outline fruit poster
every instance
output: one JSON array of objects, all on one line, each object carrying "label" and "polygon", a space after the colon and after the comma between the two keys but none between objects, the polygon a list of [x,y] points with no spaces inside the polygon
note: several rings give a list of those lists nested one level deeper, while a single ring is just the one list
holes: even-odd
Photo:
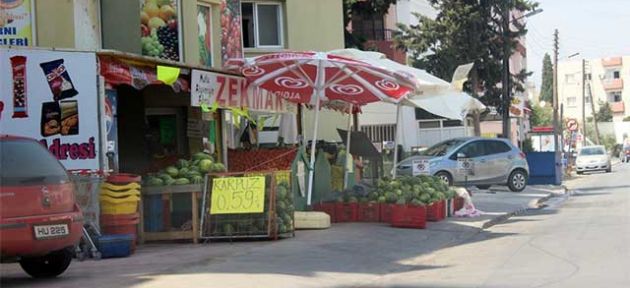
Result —
[{"label": "fruit poster", "polygon": [[222,32],[221,43],[222,62],[224,65],[229,58],[243,58],[243,50],[241,30],[241,12],[240,8],[241,2],[240,0],[222,0],[221,7],[221,28]]},{"label": "fruit poster", "polygon": [[142,55],[144,55],[166,59],[174,61],[180,61],[181,50],[180,47],[179,4],[179,0],[140,0],[141,39],[142,43]]},{"label": "fruit poster", "polygon": [[67,169],[100,169],[100,154],[98,104],[98,97],[96,65],[96,55],[92,53],[20,49],[0,49],[0,67],[9,67],[0,71],[0,134],[9,134],[32,138],[37,140],[62,162]]},{"label": "fruit poster", "polygon": [[212,18],[211,7],[207,5],[199,5],[198,3],[197,8],[198,42],[199,48],[199,53],[200,65],[208,66],[212,66],[212,53],[213,49],[212,44]]},{"label": "fruit poster", "polygon": [[31,1],[33,0],[0,0],[0,45],[9,46],[34,46],[33,39]]}]

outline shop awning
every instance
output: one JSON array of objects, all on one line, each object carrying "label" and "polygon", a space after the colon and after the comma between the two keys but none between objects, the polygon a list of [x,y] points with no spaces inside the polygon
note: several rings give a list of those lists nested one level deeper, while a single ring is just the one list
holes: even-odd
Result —
[{"label": "shop awning", "polygon": [[175,67],[180,69],[180,74],[171,86],[175,92],[191,92],[190,77],[191,71],[193,68],[224,75],[236,75],[222,70],[193,65],[151,57],[110,50],[101,50],[96,53],[99,61],[99,69],[100,75],[104,77],[106,86],[111,87],[124,84],[129,85],[137,89],[142,89],[148,85],[165,84],[158,79],[157,70],[157,66]]}]

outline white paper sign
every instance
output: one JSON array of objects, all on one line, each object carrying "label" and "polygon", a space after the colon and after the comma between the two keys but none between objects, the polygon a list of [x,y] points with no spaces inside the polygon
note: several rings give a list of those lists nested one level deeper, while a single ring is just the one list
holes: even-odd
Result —
[{"label": "white paper sign", "polygon": [[101,168],[99,157],[101,145],[99,133],[97,74],[96,55],[92,53],[25,49],[0,49],[0,103],[3,108],[0,112],[0,134],[9,134],[32,138],[37,140],[59,159],[66,169],[85,169],[96,170]]},{"label": "white paper sign", "polygon": [[412,172],[413,176],[424,175],[428,175],[430,174],[429,169],[430,164],[428,159],[421,159],[419,160],[413,160],[412,163]]},{"label": "white paper sign", "polygon": [[457,169],[459,173],[467,175],[472,175],[474,168],[474,163],[472,159],[468,158],[458,158],[457,161]]}]

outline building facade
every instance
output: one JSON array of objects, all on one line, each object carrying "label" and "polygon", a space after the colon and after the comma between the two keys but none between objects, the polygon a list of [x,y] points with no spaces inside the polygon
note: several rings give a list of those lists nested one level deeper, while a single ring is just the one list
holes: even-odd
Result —
[{"label": "building facade", "polygon": [[[587,118],[593,116],[593,108],[597,113],[602,103],[608,103],[613,113],[613,122],[620,122],[630,116],[630,110],[626,106],[630,101],[630,89],[626,82],[630,81],[630,56],[620,56],[616,57],[583,60],[568,61],[558,62],[558,97],[564,108],[564,117],[577,119],[582,124],[582,114]],[[591,106],[591,98],[593,101]]]}]

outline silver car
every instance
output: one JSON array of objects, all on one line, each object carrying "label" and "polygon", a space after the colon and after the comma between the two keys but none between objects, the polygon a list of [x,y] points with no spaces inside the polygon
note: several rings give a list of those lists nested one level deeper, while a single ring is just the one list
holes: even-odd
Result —
[{"label": "silver car", "polygon": [[[424,151],[421,155],[406,158],[397,165],[397,174],[402,175],[413,175],[413,160],[429,159],[429,174],[439,177],[450,185],[475,185],[481,189],[486,189],[493,185],[507,185],[511,191],[519,192],[525,189],[528,180],[529,170],[525,155],[509,141],[505,139],[493,138],[468,137],[464,138],[455,138],[437,144]],[[469,170],[458,169],[458,158],[463,159],[472,164]]]},{"label": "silver car", "polygon": [[598,145],[600,146],[586,146],[581,149],[578,154],[576,161],[576,170],[578,174],[590,171],[602,171],[611,172],[612,169],[610,156],[608,154],[604,146]]}]

